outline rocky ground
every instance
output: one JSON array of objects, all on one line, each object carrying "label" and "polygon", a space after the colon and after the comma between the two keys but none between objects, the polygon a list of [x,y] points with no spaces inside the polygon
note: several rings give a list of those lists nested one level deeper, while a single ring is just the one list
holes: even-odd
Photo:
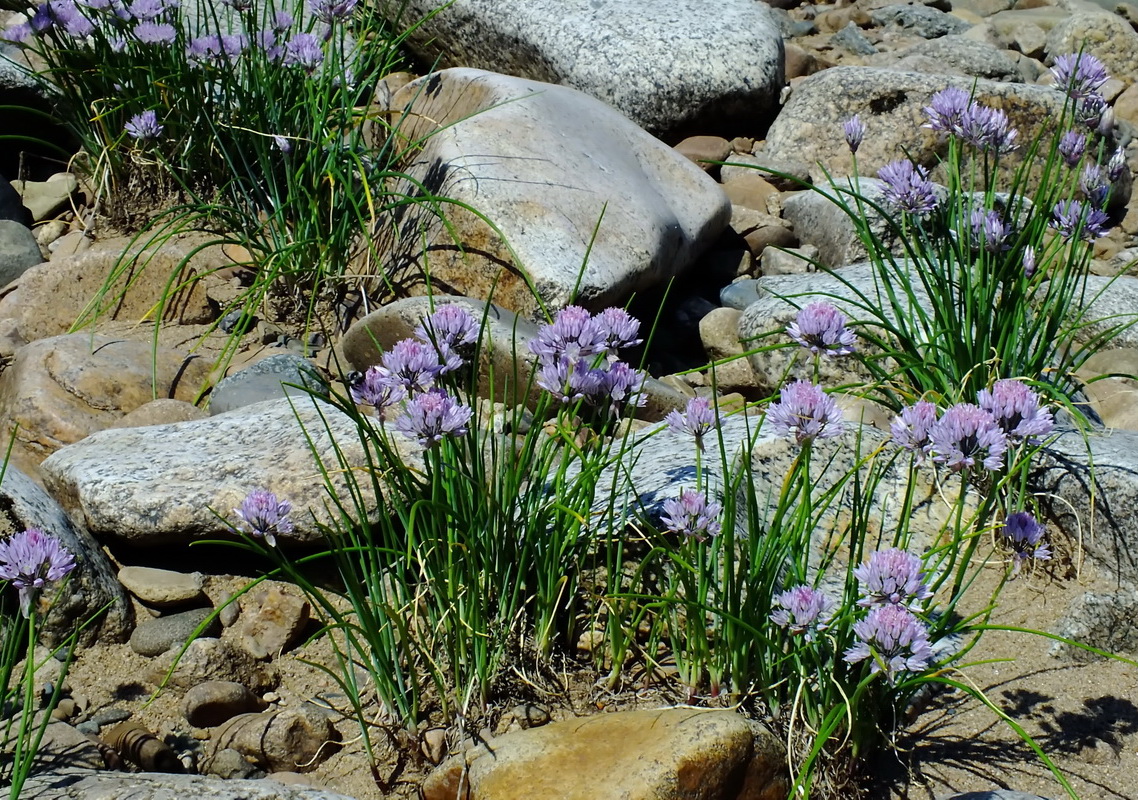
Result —
[{"label": "rocky ground", "polygon": [[[304,642],[314,630],[310,612],[288,587],[269,583],[233,604],[189,651],[164,692],[151,702],[179,644],[260,568],[231,549],[186,546],[219,532],[212,510],[231,510],[250,487],[267,486],[301,507],[318,507],[321,489],[289,405],[280,400],[281,380],[331,379],[376,362],[376,349],[409,334],[423,308],[414,300],[373,308],[374,298],[346,294],[322,309],[326,324],[317,336],[267,309],[221,378],[211,364],[226,338],[215,326],[246,281],[248,254],[230,246],[205,249],[188,266],[204,278],[178,295],[159,331],[138,322],[164,290],[170,270],[199,239],[173,240],[90,331],[67,334],[128,245],[90,217],[90,192],[70,173],[0,187],[0,389],[0,418],[20,423],[4,492],[7,526],[43,524],[103,567],[78,577],[74,603],[56,618],[57,631],[108,600],[116,602],[95,644],[82,647],[68,680],[69,694],[46,752],[98,769],[140,759],[151,770],[188,768],[231,780],[271,773],[294,786],[172,783],[143,797],[332,797],[416,796],[428,774],[427,797],[447,797],[452,766],[468,758],[482,798],[530,795],[598,797],[626,778],[633,796],[661,796],[682,765],[729,763],[730,778],[701,797],[777,797],[777,744],[733,718],[657,712],[679,701],[649,682],[617,696],[602,690],[585,667],[553,678],[519,672],[516,690],[476,733],[428,727],[379,739],[378,789],[338,687],[309,662],[332,663],[326,641]],[[1003,108],[1026,130],[1055,112],[1058,93],[1047,86],[1049,59],[1087,42],[1115,76],[1104,90],[1114,112],[1110,136],[1137,165],[1132,133],[1138,121],[1138,9],[1035,0],[943,0],[911,5],[875,0],[767,11],[762,4],[737,0],[702,10],[685,3],[678,28],[650,4],[639,4],[579,30],[554,18],[558,36],[541,36],[540,2],[507,24],[483,9],[474,45],[444,27],[423,32],[444,43],[443,66],[480,68],[443,73],[419,119],[455,125],[432,139],[409,173],[439,161],[462,166],[448,190],[497,221],[553,306],[564,303],[591,246],[583,296],[597,308],[638,290],[649,307],[666,277],[679,276],[652,360],[648,424],[711,384],[707,372],[673,373],[744,352],[741,338],[785,326],[794,308],[769,294],[833,290],[796,252],[854,276],[863,257],[847,228],[798,183],[708,161],[764,165],[817,183],[850,167],[840,123],[858,112],[870,131],[859,157],[865,175],[906,151],[932,166],[939,147],[919,116],[931,93],[952,82]],[[1107,429],[1091,445],[1102,489],[1091,518],[1083,450],[1065,439],[1050,450],[1040,471],[1040,490],[1055,498],[1060,559],[1008,585],[993,623],[1067,634],[1122,653],[1137,653],[1133,506],[1138,500],[1133,377],[1114,377],[1087,390]],[[988,635],[959,675],[1033,735],[1083,798],[1138,798],[1138,710],[1130,700],[1138,677],[1129,663],[1081,659],[1046,638],[999,632]],[[897,736],[898,751],[873,766],[869,798],[927,798],[1004,788],[1058,800],[1065,792],[1023,742],[975,699],[942,693]],[[456,219],[457,230],[479,258],[446,261],[446,241],[433,239],[435,279],[451,293],[481,298],[505,251],[473,220]],[[1138,206],[1126,189],[1117,195],[1111,232],[1095,243],[1095,273],[1115,275],[1137,255]],[[787,364],[765,354],[723,365],[715,383],[736,401],[768,396]],[[497,289],[493,325],[532,334],[533,299],[505,279]],[[1138,335],[1127,333],[1088,367],[1088,375],[1138,373]],[[619,759],[637,729],[660,730],[657,773],[642,776]],[[1138,279],[1122,278],[1100,302],[1099,315],[1138,311]],[[475,765],[479,737],[518,755],[518,773]],[[377,100],[397,108],[420,88],[405,75],[382,89]],[[30,797],[103,797],[115,789],[41,786]],[[690,81],[662,66],[706,62],[716,79]],[[505,53],[504,40],[544,50],[543,68]],[[557,49],[576,37],[595,54],[591,67]],[[390,245],[391,268],[414,272],[417,255]],[[316,527],[299,525],[292,545],[312,541]],[[507,748],[536,741],[537,757]],[[580,728],[594,717],[612,728]],[[606,202],[600,236],[589,240]],[[579,93],[528,80],[558,81]]]}]

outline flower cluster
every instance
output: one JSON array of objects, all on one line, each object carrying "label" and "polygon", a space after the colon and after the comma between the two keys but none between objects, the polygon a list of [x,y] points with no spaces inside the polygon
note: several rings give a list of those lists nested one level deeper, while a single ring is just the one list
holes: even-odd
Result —
[{"label": "flower cluster", "polygon": [[884,184],[882,194],[885,201],[900,211],[918,217],[930,214],[940,205],[934,184],[929,180],[927,171],[906,158],[888,163],[878,171],[877,176]]},{"label": "flower cluster", "polygon": [[1042,538],[1046,528],[1029,512],[1020,511],[1008,514],[1002,529],[1003,540],[1011,548],[1013,555],[1013,571],[1018,573],[1022,563],[1030,559],[1047,560],[1051,559],[1051,551]]},{"label": "flower cluster", "polygon": [[290,502],[279,500],[273,492],[263,489],[256,489],[249,493],[234,513],[238,520],[234,525],[234,529],[258,538],[262,538],[271,547],[275,547],[277,543],[276,535],[291,533],[294,527],[288,517],[292,509]]},{"label": "flower cluster", "polygon": [[790,631],[793,635],[801,636],[808,642],[814,641],[818,633],[825,631],[833,620],[837,610],[837,602],[822,592],[802,583],[786,590],[774,598],[775,607],[770,614],[771,621],[776,625]]},{"label": "flower cluster", "polygon": [[382,425],[389,409],[402,402],[403,413],[395,422],[395,429],[418,441],[423,448],[431,448],[446,436],[464,436],[473,413],[471,408],[453,399],[435,384],[439,378],[464,367],[478,337],[478,324],[468,311],[457,305],[446,305],[427,316],[415,330],[416,338],[402,339],[382,355],[380,365],[374,365],[350,384],[350,394],[354,403],[374,407]]},{"label": "flower cluster", "polygon": [[703,438],[718,425],[718,416],[710,401],[703,397],[694,397],[688,401],[684,413],[674,409],[665,416],[665,421],[670,429],[677,433],[693,436],[700,451],[704,449]]},{"label": "flower cluster", "polygon": [[858,605],[870,608],[883,605],[901,605],[916,609],[926,600],[933,596],[925,581],[922,560],[918,557],[896,547],[871,553],[869,560],[852,571],[858,581],[861,594]]},{"label": "flower cluster", "polygon": [[783,388],[779,401],[769,406],[766,413],[766,419],[778,435],[794,435],[798,444],[803,445],[819,438],[832,438],[842,435],[845,429],[841,411],[835,402],[820,386],[804,380],[799,380]]},{"label": "flower cluster", "polygon": [[914,614],[901,605],[888,604],[872,609],[866,617],[854,624],[853,629],[858,641],[844,653],[843,660],[852,664],[872,658],[871,673],[884,672],[888,681],[894,683],[898,674],[905,672],[920,672],[928,668],[935,660],[929,639],[927,626]]},{"label": "flower cluster", "polygon": [[1022,382],[1014,379],[997,380],[992,387],[978,391],[976,404],[960,403],[948,408],[938,420],[936,406],[925,400],[903,409],[891,426],[892,438],[897,445],[913,453],[918,465],[930,457],[934,462],[944,464],[954,471],[964,471],[980,465],[989,470],[1002,468],[1004,455],[1009,447],[1037,444],[1054,430],[1053,414],[1042,403],[1039,394]]},{"label": "flower cluster", "polygon": [[1016,148],[1017,131],[1012,127],[1004,110],[989,107],[977,102],[964,89],[949,87],[934,94],[929,105],[923,109],[929,121],[925,126],[935,131],[947,133],[964,141],[981,150],[987,150],[999,155],[1011,152]]},{"label": "flower cluster", "polygon": [[718,518],[723,509],[721,504],[709,501],[706,495],[696,491],[686,489],[681,491],[679,498],[670,498],[663,501],[664,514],[662,520],[668,530],[701,541],[718,535],[722,529]]},{"label": "flower cluster", "polygon": [[537,357],[537,384],[565,404],[583,400],[605,409],[615,418],[627,404],[642,406],[648,401],[643,391],[644,374],[618,359],[619,350],[640,344],[638,321],[622,309],[610,308],[594,316],[584,309],[576,306],[569,306],[559,312],[552,323],[543,325],[528,347]]},{"label": "flower cluster", "polygon": [[788,335],[802,346],[817,355],[838,356],[854,353],[856,336],[847,326],[847,316],[830,303],[820,301],[809,303],[801,309],[795,319],[786,329]]},{"label": "flower cluster", "polygon": [[5,541],[0,542],[0,579],[10,582],[17,589],[21,613],[26,618],[30,617],[33,605],[40,591],[52,584],[61,580],[74,569],[76,565],[73,554],[63,546],[57,538],[36,528],[31,528],[15,534]]}]

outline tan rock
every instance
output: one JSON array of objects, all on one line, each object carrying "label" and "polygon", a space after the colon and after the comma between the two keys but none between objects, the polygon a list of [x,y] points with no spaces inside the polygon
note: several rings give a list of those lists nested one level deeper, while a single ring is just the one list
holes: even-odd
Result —
[{"label": "tan rock", "polygon": [[203,579],[201,573],[183,573],[162,569],[134,566],[126,566],[119,570],[118,577],[121,584],[133,595],[146,604],[161,608],[183,605],[202,599]]},{"label": "tan rock", "polygon": [[263,768],[272,771],[300,771],[313,769],[334,750],[339,737],[324,713],[308,704],[299,708],[259,714],[241,714],[229,720],[218,729],[212,739],[215,750],[234,749]]},{"label": "tan rock", "polygon": [[699,166],[706,172],[715,172],[720,165],[707,162],[720,162],[726,160],[731,153],[732,143],[722,137],[705,135],[688,137],[677,144],[674,149]]},{"label": "tan rock", "polygon": [[772,208],[777,209],[778,189],[756,172],[749,174],[738,175],[723,185],[724,190],[728,197],[734,205],[740,205],[767,214],[771,213]]},{"label": "tan rock", "polygon": [[156,350],[145,344],[82,334],[70,334],[36,341],[19,349],[13,361],[0,377],[0,419],[6,432],[16,423],[16,441],[36,460],[41,460],[60,448],[115,424],[126,414],[158,396],[190,401],[205,382],[208,371],[205,360],[162,347]]},{"label": "tan rock", "polygon": [[162,320],[190,324],[208,323],[216,319],[219,310],[208,300],[203,284],[193,279],[231,263],[220,245],[207,248],[191,256],[191,252],[205,242],[202,236],[174,237],[161,246],[141,254],[135,249],[135,258],[119,263],[131,244],[127,238],[107,240],[69,257],[57,258],[28,270],[21,278],[17,289],[19,300],[17,317],[24,340],[30,341],[66,333],[81,318],[89,321],[97,311],[110,318],[137,321],[157,315],[163,296],[170,295],[162,310]]},{"label": "tan rock", "polygon": [[309,620],[310,604],[278,583],[274,583],[241,599],[241,613],[237,623],[232,630],[240,646],[256,658],[271,658],[298,643]]},{"label": "tan rock", "polygon": [[208,416],[207,412],[191,403],[181,400],[165,398],[150,401],[129,412],[118,421],[109,427],[118,428],[143,427],[201,419]]},{"label": "tan rock", "polygon": [[788,792],[784,751],[777,737],[730,711],[676,708],[616,713],[566,721],[504,735],[483,746],[451,758],[427,778],[422,787],[424,800],[504,800],[557,797],[561,800],[599,800],[603,798],[641,800],[783,800]]}]

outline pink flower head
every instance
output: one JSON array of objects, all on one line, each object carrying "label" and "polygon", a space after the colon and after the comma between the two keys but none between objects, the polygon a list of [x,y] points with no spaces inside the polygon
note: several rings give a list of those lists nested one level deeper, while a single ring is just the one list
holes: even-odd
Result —
[{"label": "pink flower head", "polygon": [[844,433],[844,424],[841,412],[834,400],[823,391],[821,387],[805,380],[799,380],[783,388],[779,402],[773,404],[767,408],[766,418],[778,435],[794,435],[798,444],[804,444],[818,438],[834,438]]},{"label": "pink flower head", "polygon": [[859,641],[844,653],[843,660],[852,664],[872,658],[871,673],[884,672],[888,681],[892,684],[900,672],[920,672],[928,668],[934,661],[934,655],[929,641],[927,628],[921,620],[902,606],[892,604],[875,608],[869,612],[866,618],[854,624],[853,629]]},{"label": "pink flower head", "polygon": [[1041,407],[1039,394],[1018,380],[1006,379],[996,381],[992,388],[980,390],[977,396],[979,407],[991,413],[995,420],[1012,444],[1024,442],[1035,444],[1054,430],[1053,414],[1047,409]]},{"label": "pink flower head", "polygon": [[975,405],[962,403],[950,407],[930,429],[929,438],[932,444],[931,451],[936,462],[946,464],[952,471],[962,471],[980,464],[988,470],[998,470],[1003,464],[1003,457],[1007,447],[1007,437],[991,413]]},{"label": "pink flower head", "polygon": [[922,400],[910,406],[903,408],[899,416],[895,418],[891,424],[891,436],[898,446],[912,452],[917,465],[923,464],[931,452],[932,443],[929,437],[932,426],[936,423],[938,410],[934,403]]},{"label": "pink flower head", "polygon": [[9,581],[17,588],[22,616],[30,617],[33,603],[39,592],[50,584],[61,580],[76,567],[73,554],[64,547],[57,538],[36,528],[31,528],[15,534],[5,541],[0,542],[0,579]]},{"label": "pink flower head", "polygon": [[890,604],[911,607],[919,607],[923,601],[933,596],[926,583],[921,559],[897,547],[873,552],[867,562],[854,569],[853,574],[859,583],[862,597],[857,604],[866,607]]},{"label": "pink flower head", "polygon": [[799,312],[795,320],[786,329],[789,336],[801,345],[817,355],[838,356],[854,353],[855,333],[846,327],[847,319],[845,314],[828,302],[819,301],[807,304]]},{"label": "pink flower head", "polygon": [[292,509],[289,502],[279,500],[273,492],[257,488],[248,495],[233,513],[239,518],[234,527],[238,530],[258,538],[263,538],[271,548],[277,545],[276,534],[284,534],[292,532],[293,528],[292,522],[287,518]]},{"label": "pink flower head", "polygon": [[664,515],[662,519],[668,530],[702,541],[706,538],[717,536],[722,529],[718,517],[722,511],[722,504],[710,502],[704,494],[693,490],[683,490],[678,499],[670,498],[663,501]]},{"label": "pink flower head", "polygon": [[817,632],[825,631],[835,615],[837,603],[822,592],[802,583],[793,587],[776,596],[774,600],[776,608],[770,613],[770,619],[775,625],[788,629],[792,634],[801,635],[808,641],[814,641]]},{"label": "pink flower head", "polygon": [[404,405],[404,414],[395,421],[395,428],[408,437],[415,438],[424,449],[429,449],[446,437],[456,437],[465,436],[468,432],[468,425],[473,413],[471,408],[456,401],[440,389],[436,388],[416,395]]}]

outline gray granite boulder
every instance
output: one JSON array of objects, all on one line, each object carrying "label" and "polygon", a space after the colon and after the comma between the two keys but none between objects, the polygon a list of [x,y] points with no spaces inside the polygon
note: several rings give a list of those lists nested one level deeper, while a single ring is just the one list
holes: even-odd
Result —
[{"label": "gray granite boulder", "polygon": [[530,318],[542,316],[542,306],[556,310],[573,300],[593,310],[624,301],[630,293],[651,287],[683,272],[727,228],[731,206],[722,189],[703,170],[596,99],[568,88],[469,69],[454,69],[428,75],[404,87],[396,96],[396,107],[413,109],[401,124],[401,135],[424,140],[422,149],[403,171],[413,179],[396,190],[417,197],[426,191],[467,205],[480,213],[474,214],[457,205],[446,205],[446,225],[425,202],[401,206],[376,230],[376,241],[393,281],[419,295],[427,292],[423,276],[428,269],[434,291],[487,299]]},{"label": "gray granite boulder", "polygon": [[301,398],[312,392],[327,392],[326,384],[309,361],[301,356],[289,353],[283,353],[265,358],[219,381],[211,391],[209,409],[211,414],[221,414],[262,401],[276,399],[284,396]]},{"label": "gray granite boulder", "polygon": [[1138,35],[1127,20],[1116,14],[1102,12],[1074,13],[1051,28],[1046,41],[1046,49],[1052,59],[1061,55],[1083,51],[1100,58],[1110,75],[1128,85],[1138,82]]},{"label": "gray granite boulder", "polygon": [[734,134],[764,125],[773,117],[784,81],[782,38],[777,21],[766,4],[747,0],[721,0],[711,5],[697,0],[551,0],[458,0],[442,7],[434,0],[383,3],[391,16],[401,11],[404,24],[423,18],[422,24],[410,32],[409,46],[427,63],[438,63],[440,67],[473,67],[571,87],[600,99],[652,133],[676,142],[689,132]]},{"label": "gray granite boulder", "polygon": [[925,59],[921,63],[947,74],[958,74],[1002,82],[1023,83],[1024,79],[1016,60],[1004,51],[984,42],[975,40],[963,35],[948,35],[922,42],[887,57],[891,60],[901,58],[894,68],[906,69],[906,59],[915,58]]},{"label": "gray granite boulder", "polygon": [[[337,446],[350,466],[363,467],[366,461],[356,423],[333,406],[307,397],[266,401],[202,420],[146,427],[102,431],[57,452],[42,465],[47,487],[94,535],[148,547],[226,534],[226,526],[213,512],[232,521],[233,511],[250,491],[264,487],[292,504],[293,532],[277,536],[281,543],[318,541],[323,537],[317,522],[329,523],[328,499],[313,448],[327,469],[338,492],[347,492],[336,452]],[[419,445],[396,435],[393,440],[408,465],[422,467]],[[370,481],[359,481],[366,495]]]},{"label": "gray granite boulder", "polygon": [[77,565],[60,595],[44,594],[40,602],[52,597],[56,598],[42,627],[45,642],[53,646],[62,643],[76,628],[85,623],[105,606],[106,610],[82,633],[81,642],[90,643],[96,639],[120,641],[129,635],[132,623],[130,603],[105,553],[88,532],[76,525],[55,500],[40,486],[13,465],[8,464],[0,481],[0,529],[6,535],[31,528],[37,528],[53,535],[75,556]]},{"label": "gray granite boulder", "polygon": [[33,776],[24,786],[25,796],[39,800],[93,800],[97,798],[129,798],[133,800],[184,800],[189,797],[198,800],[354,800],[348,796],[307,786],[281,783],[271,780],[225,780],[213,777],[148,773],[131,774],[119,772],[75,770]]},{"label": "gray granite boulder", "polygon": [[36,240],[30,229],[21,222],[8,219],[0,219],[0,289],[14,281],[30,268],[44,262]]}]

